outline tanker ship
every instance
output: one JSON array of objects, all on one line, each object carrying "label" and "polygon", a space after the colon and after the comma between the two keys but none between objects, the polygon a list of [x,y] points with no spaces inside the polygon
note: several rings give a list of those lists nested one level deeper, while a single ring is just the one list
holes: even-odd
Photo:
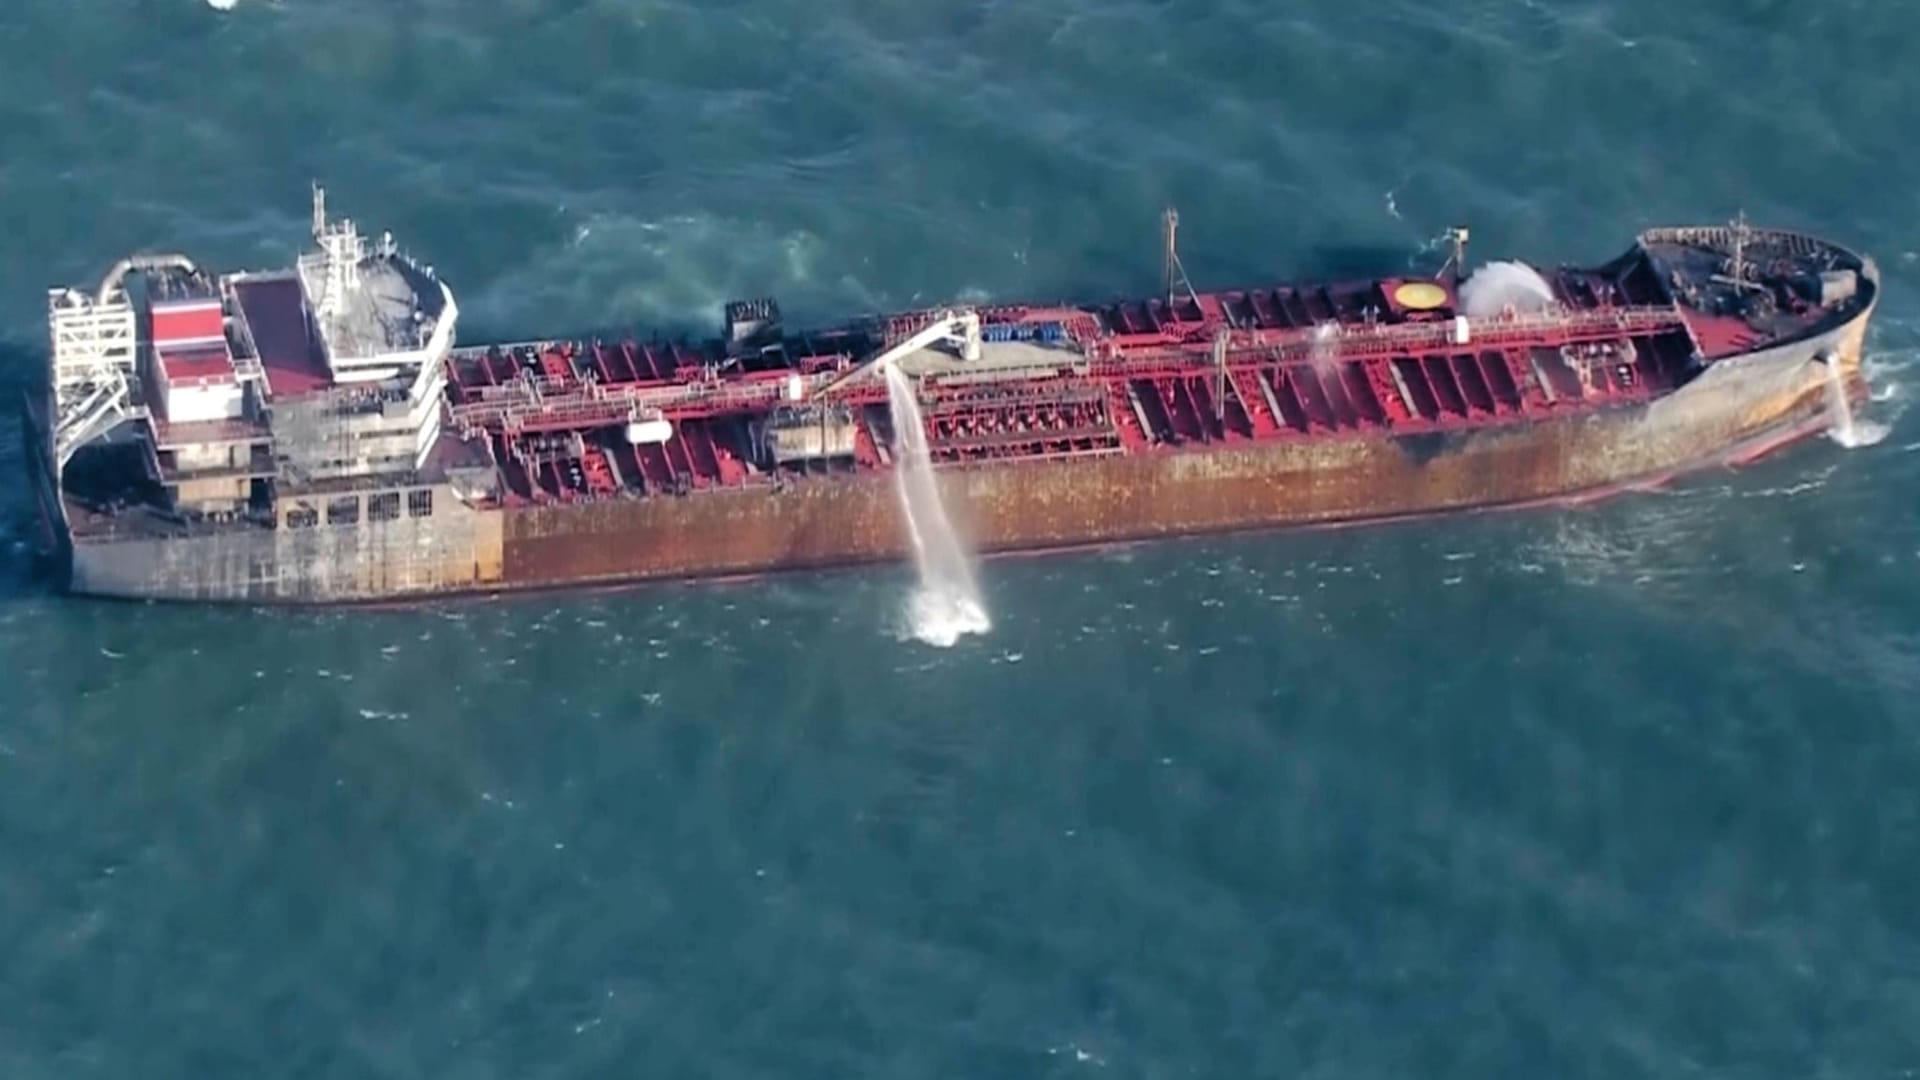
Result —
[{"label": "tanker ship", "polygon": [[74,594],[245,603],[377,602],[450,594],[731,575],[905,558],[911,545],[892,482],[900,443],[888,410],[888,366],[909,377],[942,500],[978,551],[1028,551],[1243,528],[1357,522],[1590,497],[1765,451],[1827,426],[1835,401],[1861,394],[1861,343],[1880,285],[1873,261],[1819,237],[1746,225],[1650,228],[1609,262],[1544,269],[1500,261],[1466,272],[1464,228],[1437,270],[1199,292],[1181,266],[1172,211],[1161,219],[1162,290],[1131,302],[961,305],[868,317],[810,331],[786,326],[772,298],[730,301],[707,341],[626,336],[472,345],[457,342],[455,293],[431,266],[329,214],[315,186],[311,247],[284,270],[214,274],[182,254],[127,257],[94,286],[49,291],[50,377],[24,400],[27,461],[51,571]]}]

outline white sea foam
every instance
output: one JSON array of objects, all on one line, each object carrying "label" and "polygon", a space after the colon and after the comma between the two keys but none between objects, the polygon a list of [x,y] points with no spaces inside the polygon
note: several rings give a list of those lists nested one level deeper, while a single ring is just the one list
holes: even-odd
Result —
[{"label": "white sea foam", "polygon": [[1914,398],[1907,388],[1907,377],[1920,359],[1920,350],[1869,353],[1862,361],[1862,376],[1868,384],[1868,412],[1873,413],[1873,419],[1891,430],[1903,416]]}]

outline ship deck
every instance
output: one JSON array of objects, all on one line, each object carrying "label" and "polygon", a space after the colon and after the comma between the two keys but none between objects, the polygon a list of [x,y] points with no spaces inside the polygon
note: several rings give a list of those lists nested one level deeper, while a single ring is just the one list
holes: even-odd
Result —
[{"label": "ship deck", "polygon": [[293,398],[325,390],[333,384],[333,378],[310,322],[300,280],[291,273],[275,275],[241,275],[231,280],[237,307],[263,367],[270,393],[277,398]]},{"label": "ship deck", "polygon": [[[1695,354],[1735,345],[1736,331],[1685,317],[1647,274],[1562,270],[1549,274],[1559,313],[1477,321],[1469,344],[1455,344],[1451,285],[1437,310],[1417,311],[1394,303],[1399,279],[1230,291],[1098,305],[985,308],[980,357],[969,362],[930,348],[899,361],[920,382],[930,448],[939,461],[955,464],[1068,455],[1181,452],[1255,442],[1412,434],[1521,423],[1652,399],[1686,379]],[[776,348],[742,359],[718,341],[556,341],[460,350],[449,364],[453,427],[490,440],[510,503],[591,500],[787,481],[793,474],[757,464],[753,426],[781,404],[790,377],[825,378],[925,326],[935,313],[922,311],[784,339]],[[800,476],[887,468],[893,437],[882,381],[870,378],[835,395],[854,416],[853,454],[798,469]],[[629,445],[620,437],[623,421],[638,411],[671,419],[675,436],[662,444]]]}]

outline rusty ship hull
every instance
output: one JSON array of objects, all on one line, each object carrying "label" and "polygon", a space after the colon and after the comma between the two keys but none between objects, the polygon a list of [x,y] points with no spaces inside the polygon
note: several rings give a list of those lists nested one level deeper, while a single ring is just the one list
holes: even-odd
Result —
[{"label": "rusty ship hull", "polygon": [[[1562,298],[1543,313],[1464,317],[1453,285],[1436,318],[1395,320],[1321,290],[1330,319],[1287,318],[1288,292],[1192,293],[1190,304],[1074,322],[1091,308],[997,309],[985,326],[1067,326],[1041,345],[1016,329],[987,335],[1030,342],[1001,369],[979,351],[980,313],[954,317],[955,334],[898,342],[939,315],[863,323],[867,337],[785,347],[773,361],[728,364],[725,340],[706,348],[593,342],[449,350],[438,461],[396,479],[364,478],[298,488],[282,472],[248,478],[249,513],[218,521],[82,510],[60,479],[51,402],[29,401],[29,454],[48,542],[70,591],[101,596],[254,603],[382,602],[429,596],[739,575],[904,559],[911,545],[895,494],[883,398],[857,345],[917,369],[941,491],[962,533],[983,554],[1035,551],[1240,529],[1359,523],[1596,496],[1763,451],[1827,425],[1834,392],[1859,393],[1861,355],[1879,281],[1871,260],[1789,233],[1729,241],[1724,229],[1646,234],[1711,251],[1774,241],[1777,273],[1851,274],[1851,283],[1766,321],[1693,289],[1668,262],[1650,263],[1647,241],[1605,268],[1552,279]],[[824,412],[802,412],[801,443],[767,417],[834,401],[831,438]],[[1735,254],[1734,295],[1741,305],[1764,271]],[[1588,378],[1550,369],[1555,356],[1602,358]],[[775,436],[803,450],[781,462]],[[1391,297],[1377,281],[1354,296]],[[273,336],[253,327],[247,349]]]},{"label": "rusty ship hull", "polygon": [[[1785,350],[1702,386],[1699,403],[1676,397],[1599,414],[1507,429],[1321,440],[1133,456],[1106,456],[948,470],[940,479],[944,498],[973,546],[987,554],[1032,552],[1205,533],[1292,526],[1372,523],[1467,510],[1521,507],[1565,499],[1596,497],[1769,450],[1829,424],[1829,379],[1816,347]],[[608,503],[584,513],[569,507],[510,511],[503,524],[501,585],[536,587],[643,579],[714,576],[903,559],[911,554],[892,482],[869,476],[793,487],[777,495],[741,492],[688,504]],[[1846,332],[1831,340],[1836,351],[1848,349]]]}]

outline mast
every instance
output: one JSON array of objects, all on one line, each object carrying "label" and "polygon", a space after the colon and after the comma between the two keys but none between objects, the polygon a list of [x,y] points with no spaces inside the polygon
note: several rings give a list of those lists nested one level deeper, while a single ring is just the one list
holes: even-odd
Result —
[{"label": "mast", "polygon": [[1456,287],[1465,275],[1465,250],[1470,236],[1469,229],[1464,226],[1454,226],[1448,228],[1443,235],[1445,240],[1451,244],[1451,252],[1447,261],[1435,277],[1444,278],[1449,268],[1452,269],[1454,283]]},{"label": "mast", "polygon": [[1179,218],[1176,209],[1170,206],[1163,211],[1162,219],[1163,231],[1163,277],[1165,300],[1170,309],[1173,303],[1175,283],[1179,265],[1177,253],[1177,233]]},{"label": "mast", "polygon": [[1177,251],[1177,233],[1179,217],[1176,209],[1170,206],[1163,211],[1162,219],[1163,231],[1163,272],[1165,301],[1168,308],[1172,309],[1177,291],[1183,291],[1199,308],[1199,298],[1185,272]]},{"label": "mast", "polygon": [[1214,388],[1214,409],[1216,423],[1224,434],[1226,407],[1227,360],[1229,339],[1229,330],[1223,327],[1216,333],[1213,344]]},{"label": "mast", "polygon": [[1733,250],[1730,277],[1736,290],[1745,285],[1744,273],[1745,249],[1748,238],[1748,224],[1742,208],[1732,225]]}]

